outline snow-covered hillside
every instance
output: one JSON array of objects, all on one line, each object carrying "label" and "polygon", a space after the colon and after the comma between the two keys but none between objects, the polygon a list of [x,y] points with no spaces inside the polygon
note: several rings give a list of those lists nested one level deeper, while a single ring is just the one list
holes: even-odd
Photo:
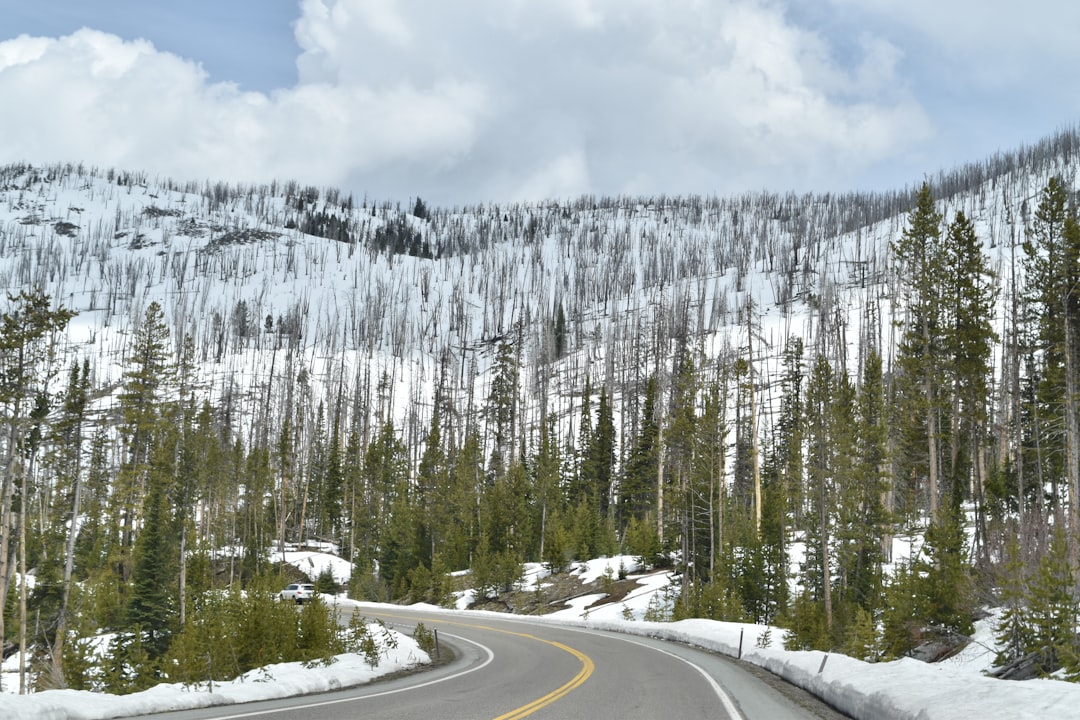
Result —
[{"label": "snow-covered hillside", "polygon": [[[773,622],[789,600],[768,594],[797,574],[797,588],[846,586],[840,572],[887,563],[888,543],[937,512],[941,433],[931,413],[892,418],[893,442],[905,424],[925,426],[927,468],[888,467],[886,438],[874,438],[857,473],[828,465],[824,448],[862,420],[796,411],[810,429],[785,469],[775,453],[786,390],[780,382],[788,338],[798,337],[838,376],[856,376],[868,348],[882,349],[890,379],[899,333],[893,310],[902,285],[889,249],[906,227],[916,193],[801,196],[758,193],[735,198],[591,198],[502,206],[429,208],[418,198],[400,208],[289,182],[253,187],[190,184],[74,165],[40,167],[0,167],[0,281],[9,293],[40,289],[76,314],[59,345],[57,371],[85,358],[93,412],[81,417],[78,382],[71,382],[73,440],[64,448],[59,415],[40,406],[42,449],[24,416],[29,401],[60,394],[61,379],[42,370],[49,388],[21,385],[9,421],[2,565],[69,591],[72,579],[112,590],[169,563],[145,561],[138,543],[172,513],[169,542],[157,542],[158,559],[188,558],[190,534],[212,585],[214,555],[229,547],[228,582],[269,572],[262,547],[286,557],[286,542],[337,544],[352,565],[354,598],[445,597],[445,573],[471,566],[480,596],[510,582],[523,559],[560,567],[574,558],[625,550],[680,564],[684,592],[697,575],[743,583],[740,617]],[[1006,317],[1021,284],[1014,281],[1040,194],[1054,176],[1075,196],[1080,132],[1063,132],[1041,144],[932,178],[937,209],[947,224],[962,210],[971,221],[997,278],[994,358],[954,383],[987,382],[971,405],[973,458],[993,426],[1000,455],[990,471],[963,467],[959,412],[954,413],[951,478],[958,504],[965,484],[983,493],[996,472],[994,558],[985,526],[976,535],[982,569],[1001,563],[1016,500],[1019,534],[1038,524],[1024,550],[1032,567],[1049,555],[1045,536],[1068,483],[1055,477],[1049,502],[1028,486],[1006,487],[1013,457],[1025,464],[1018,351],[1004,361]],[[174,355],[209,412],[187,407],[152,424],[157,454],[151,455],[133,408],[162,404],[160,395],[132,393],[131,359],[140,324],[151,307],[162,307]],[[894,472],[897,489],[929,500],[876,512]],[[33,554],[16,562],[12,530],[17,513]],[[865,583],[883,609],[894,608],[878,575]],[[818,382],[818,410],[847,385]],[[628,470],[637,441],[646,444],[636,476]],[[123,628],[122,607],[96,623]],[[597,394],[612,412],[582,413]],[[768,482],[758,474],[760,457],[775,464]],[[31,457],[31,472],[16,473],[16,457]],[[880,383],[867,393],[883,404],[889,396]],[[83,474],[94,502],[79,505]],[[885,432],[881,409],[865,430]],[[769,581],[744,583],[767,564]],[[172,609],[164,599],[155,620],[169,621]],[[558,438],[541,446],[550,419]],[[92,420],[108,430],[90,442]],[[169,586],[185,588],[185,566]],[[835,637],[805,645],[836,648]],[[686,366],[697,374],[681,392]],[[427,475],[419,461],[433,448]],[[40,654],[58,646],[36,641]]]},{"label": "snow-covered hillside", "polygon": [[[748,327],[753,327],[756,370],[767,386],[787,337],[801,335],[809,346],[818,341],[820,317],[843,328],[839,337],[819,339],[857,348],[862,333],[890,333],[888,244],[903,228],[913,194],[796,196],[762,193],[733,198],[585,198],[547,203],[443,209],[389,207],[289,182],[253,187],[187,184],[76,165],[41,167],[0,167],[0,282],[10,293],[37,285],[79,315],[69,328],[70,351],[92,359],[97,387],[115,386],[132,328],[152,300],[163,305],[175,340],[191,337],[212,399],[228,401],[234,419],[248,429],[289,399],[291,381],[304,374],[313,398],[343,397],[359,424],[390,416],[411,441],[425,430],[436,389],[457,407],[476,407],[486,396],[488,374],[499,342],[509,340],[523,369],[520,392],[527,414],[517,420],[529,434],[549,412],[568,418],[587,375],[610,388],[621,431],[634,420],[644,378],[652,372],[663,378],[675,349],[686,344],[713,360],[727,349],[746,349]],[[974,222],[1001,278],[1007,278],[1014,247],[1021,239],[1038,193],[1052,174],[1075,188],[1077,163],[1065,133],[1040,145],[934,178],[945,218],[961,208]],[[336,238],[304,234],[301,228]]]}]

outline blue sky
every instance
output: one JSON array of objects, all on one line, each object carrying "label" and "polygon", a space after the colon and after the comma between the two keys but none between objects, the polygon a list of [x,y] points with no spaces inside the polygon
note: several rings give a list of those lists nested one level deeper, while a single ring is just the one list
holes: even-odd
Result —
[{"label": "blue sky", "polygon": [[180,4],[145,0],[0,0],[0,162],[78,161],[184,180],[263,182],[291,179],[378,199],[406,201],[418,195],[437,205],[572,197],[581,194],[730,194],[749,190],[840,191],[896,188],[920,182],[925,175],[1037,140],[1080,119],[1079,5],[1042,0],[1023,3],[913,0],[468,0],[456,3],[418,0],[191,0]]}]

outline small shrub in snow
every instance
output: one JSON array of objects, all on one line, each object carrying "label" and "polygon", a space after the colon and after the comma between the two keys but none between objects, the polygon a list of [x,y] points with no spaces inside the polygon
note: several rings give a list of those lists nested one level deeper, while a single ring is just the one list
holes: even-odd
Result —
[{"label": "small shrub in snow", "polygon": [[429,655],[434,654],[435,644],[435,640],[434,633],[426,628],[422,622],[418,622],[414,629],[412,636],[417,643],[420,649]]}]

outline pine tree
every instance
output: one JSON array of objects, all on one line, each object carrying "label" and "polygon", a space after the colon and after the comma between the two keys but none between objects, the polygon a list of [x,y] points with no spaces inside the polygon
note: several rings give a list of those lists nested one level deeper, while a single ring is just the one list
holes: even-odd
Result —
[{"label": "pine tree", "polygon": [[1027,600],[1030,628],[1030,650],[1038,654],[1036,665],[1041,674],[1047,675],[1057,670],[1067,663],[1071,666],[1068,670],[1074,675],[1077,670],[1076,662],[1080,654],[1080,639],[1076,636],[1080,612],[1074,599],[1075,575],[1068,558],[1068,539],[1064,526],[1053,527],[1049,545],[1028,585]]},{"label": "pine tree", "polygon": [[567,340],[567,322],[561,301],[556,308],[554,324],[554,350],[556,360],[561,358],[566,354]]},{"label": "pine tree", "polygon": [[[53,308],[49,296],[39,289],[8,296],[10,309],[0,317],[0,404],[6,426],[0,430],[7,437],[3,472],[0,476],[0,644],[6,637],[5,612],[16,547],[19,553],[20,572],[25,576],[28,569],[26,561],[26,529],[29,498],[29,474],[25,468],[33,459],[30,444],[34,426],[40,422],[31,410],[31,404],[39,405],[46,397],[48,382],[54,373],[53,362],[55,336],[65,328],[75,313],[60,306]],[[20,691],[25,691],[26,623],[27,582],[20,585]],[[13,500],[17,488],[19,493],[18,518],[16,523]],[[15,527],[19,532],[20,538],[12,537]]]},{"label": "pine tree", "polygon": [[790,515],[794,524],[801,527],[804,504],[803,474],[805,465],[803,454],[805,431],[803,400],[804,369],[803,364],[804,345],[800,337],[791,336],[786,343],[783,357],[784,373],[780,380],[782,392],[780,403],[780,412],[774,427],[775,436],[771,464],[772,471],[764,475],[776,477],[777,494],[781,500],[779,511],[785,519]]},{"label": "pine tree", "polygon": [[123,417],[122,427],[127,443],[129,466],[147,465],[161,412],[163,398],[175,375],[175,365],[170,361],[169,333],[161,306],[155,301],[148,306],[141,322],[136,329],[131,347],[125,359],[126,368],[123,375],[123,388],[119,398]]},{"label": "pine tree", "polygon": [[[84,428],[90,388],[90,362],[86,359],[81,366],[73,361],[62,403],[62,414],[53,427],[55,449],[50,460],[65,491],[58,494],[63,504],[56,514],[69,521],[67,538],[63,538],[64,562],[59,585],[59,593],[51,652],[54,670],[59,685],[64,686],[63,665],[75,554],[77,533],[75,520],[81,515],[83,490],[82,475],[82,460],[84,441]],[[52,526],[58,529],[64,527],[65,521],[57,519]],[[43,588],[49,586],[38,577]],[[45,566],[56,568],[51,563]]]},{"label": "pine tree", "polygon": [[420,561],[431,567],[438,552],[437,547],[444,541],[446,534],[439,519],[445,512],[445,508],[437,506],[440,492],[449,484],[449,466],[442,440],[440,421],[439,403],[436,402],[417,473],[416,498],[419,517],[421,538]]},{"label": "pine tree", "polygon": [[176,534],[167,487],[176,477],[177,446],[182,440],[183,428],[176,423],[175,407],[167,408],[166,398],[175,374],[175,366],[169,359],[168,332],[160,305],[155,302],[149,305],[135,333],[123,376],[124,383],[120,396],[122,418],[121,431],[126,447],[126,457],[117,479],[117,498],[121,521],[118,565],[122,591],[131,580],[125,627],[134,631],[140,650],[153,660],[163,654],[176,621],[171,593],[179,591]]},{"label": "pine tree", "polygon": [[677,370],[672,387],[667,426],[665,430],[665,477],[671,478],[670,485],[662,490],[670,497],[664,502],[670,517],[677,530],[680,554],[686,570],[682,575],[684,592],[688,589],[688,584],[697,580],[700,569],[692,563],[695,554],[693,526],[694,480],[697,451],[697,425],[699,420],[697,411],[698,381],[696,365],[685,348],[677,359]]},{"label": "pine tree", "polygon": [[593,477],[593,491],[599,515],[608,520],[612,489],[612,479],[615,467],[616,449],[615,429],[611,404],[609,400],[606,386],[602,386],[598,402],[596,423],[592,441],[589,447],[589,463]]},{"label": "pine tree", "polygon": [[943,360],[941,344],[942,330],[942,304],[940,293],[945,284],[942,279],[944,262],[941,235],[942,215],[936,211],[929,185],[924,182],[916,198],[916,205],[909,214],[907,227],[891,248],[901,270],[901,305],[903,312],[902,335],[896,362],[898,373],[895,427],[901,430],[896,478],[906,483],[907,513],[920,509],[916,498],[925,492],[926,508],[931,516],[935,515],[939,502],[940,445],[939,428]]},{"label": "pine tree", "polygon": [[950,410],[949,494],[951,502],[958,503],[969,496],[969,488],[975,488],[977,529],[976,540],[982,546],[984,559],[989,562],[989,551],[985,544],[984,491],[987,473],[982,460],[983,438],[988,415],[987,403],[991,356],[997,338],[991,324],[997,294],[988,265],[972,224],[962,211],[957,213],[947,232],[944,304],[943,350],[947,358],[946,369]]},{"label": "pine tree", "polygon": [[136,329],[131,347],[125,359],[126,367],[123,376],[123,387],[119,397],[122,419],[120,428],[126,449],[126,456],[117,479],[115,511],[120,513],[121,535],[119,569],[122,581],[128,581],[130,573],[130,553],[135,541],[137,526],[136,517],[146,495],[152,453],[159,435],[167,427],[163,421],[163,402],[172,378],[174,366],[169,360],[169,332],[164,322],[164,314],[159,304],[153,301],[147,308],[142,321]]},{"label": "pine tree", "polygon": [[1027,601],[1025,569],[1018,540],[1013,537],[1005,546],[1005,556],[999,581],[1001,614],[995,628],[995,636],[997,651],[994,664],[998,667],[1005,666],[1024,657],[1034,646],[1034,634],[1031,624]]},{"label": "pine tree", "polygon": [[[376,557],[378,553],[390,552],[389,546],[384,544],[390,541],[395,508],[403,512],[409,507],[407,494],[409,474],[407,449],[397,436],[393,423],[388,421],[383,423],[377,435],[369,445],[365,454],[363,500],[360,512],[371,519],[358,547],[358,559],[364,562]],[[396,557],[387,574],[382,577],[384,590],[392,591],[400,569],[411,567],[407,559],[399,562]],[[393,526],[394,541],[399,547],[392,551],[396,554],[414,552],[406,531]],[[412,522],[403,518],[402,523]]]},{"label": "pine tree", "polygon": [[620,526],[625,529],[632,519],[644,520],[655,507],[655,499],[656,493],[659,431],[656,416],[657,385],[655,377],[650,377],[646,383],[638,434],[623,469],[619,495],[620,513]]},{"label": "pine tree", "polygon": [[542,562],[547,562],[547,537],[551,519],[565,506],[564,497],[560,487],[560,462],[558,442],[555,433],[554,418],[549,418],[548,422],[541,427],[539,445],[533,464],[533,480],[536,496],[535,502],[539,509],[540,517],[537,529],[538,539],[538,555]]},{"label": "pine tree", "polygon": [[146,515],[145,524],[139,535],[134,552],[133,585],[127,611],[127,627],[142,638],[142,645],[151,659],[160,657],[168,647],[169,640],[176,626],[175,605],[173,598],[175,571],[174,553],[169,530],[171,519],[164,486],[165,478],[155,475],[151,480],[145,503]]},{"label": "pine tree", "polygon": [[574,506],[584,503],[596,503],[595,494],[597,468],[593,465],[595,460],[592,449],[594,438],[592,410],[592,399],[591,378],[586,375],[583,393],[582,393],[576,450],[576,472],[568,492],[568,502]]},{"label": "pine tree", "polygon": [[[692,480],[692,520],[694,557],[693,562],[701,569],[700,576],[714,582],[723,572],[724,561],[722,551],[726,532],[724,506],[727,500],[725,472],[727,445],[727,389],[720,381],[709,383],[702,394],[702,408],[696,424],[696,451]],[[765,606],[771,603],[773,584],[767,580],[762,587]]]},{"label": "pine tree", "polygon": [[833,474],[835,449],[833,444],[831,407],[835,388],[833,369],[826,358],[819,354],[813,364],[807,388],[806,404],[807,444],[807,490],[809,513],[807,520],[805,561],[801,582],[804,588],[796,604],[814,603],[819,605],[827,633],[831,633],[832,624],[831,529],[830,511],[834,504]]},{"label": "pine tree", "polygon": [[849,591],[852,601],[871,613],[880,607],[882,588],[882,562],[892,559],[885,554],[890,548],[884,547],[891,520],[885,507],[885,499],[889,491],[885,395],[881,356],[875,351],[871,351],[864,360],[862,378],[857,395],[855,412],[857,435],[852,497],[854,513],[851,517],[854,558],[847,577]]},{"label": "pine tree", "polygon": [[974,586],[967,554],[968,549],[959,507],[952,505],[941,509],[937,517],[926,530],[923,554],[916,566],[917,580],[916,620],[928,632],[945,635],[969,636],[973,633],[974,597]]},{"label": "pine tree", "polygon": [[1075,340],[1077,333],[1077,319],[1074,310],[1076,287],[1073,253],[1067,245],[1065,231],[1068,217],[1066,190],[1057,177],[1050,179],[1043,192],[1030,229],[1023,242],[1025,280],[1028,305],[1037,317],[1038,374],[1037,403],[1038,419],[1033,429],[1038,453],[1036,460],[1044,482],[1051,486],[1051,509],[1059,522],[1064,521],[1061,484],[1068,481],[1074,461],[1076,436],[1074,398]]},{"label": "pine tree", "polygon": [[504,341],[499,344],[492,373],[492,378],[487,407],[487,415],[493,441],[493,448],[504,463],[514,459],[514,434],[516,429],[517,417],[519,370],[514,346],[509,341]]}]

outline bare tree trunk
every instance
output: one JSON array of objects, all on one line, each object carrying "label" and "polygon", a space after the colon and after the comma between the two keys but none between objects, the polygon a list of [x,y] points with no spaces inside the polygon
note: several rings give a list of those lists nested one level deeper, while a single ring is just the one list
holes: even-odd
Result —
[{"label": "bare tree trunk", "polygon": [[56,637],[52,651],[52,659],[54,670],[62,681],[63,675],[63,655],[66,638],[66,623],[73,570],[73,559],[78,527],[77,522],[80,509],[82,484],[80,470],[76,463],[73,485],[72,513],[65,550],[65,558],[62,585],[62,591],[56,633]]},{"label": "bare tree trunk", "polygon": [[762,515],[761,483],[756,403],[756,394],[754,380],[752,309],[748,304],[747,311],[748,370],[751,444],[753,483],[754,492],[755,526],[756,535],[760,538]]},{"label": "bare tree trunk", "polygon": [[[986,453],[982,447],[978,447],[975,451],[976,472],[977,482],[976,509],[977,537],[981,537],[980,547],[983,567],[989,567],[991,561],[988,538],[988,530],[986,520],[985,500],[986,496],[987,465],[985,457]],[[981,437],[982,428],[978,427],[976,437]]]},{"label": "bare tree trunk", "polygon": [[[923,373],[924,395],[927,409],[928,473],[929,508],[931,520],[937,517],[939,484],[938,467],[938,417],[936,409],[934,386],[930,368],[924,368]],[[929,357],[931,346],[931,339],[928,321],[924,318],[922,322],[922,335],[923,349]]]},{"label": "bare tree trunk", "polygon": [[1077,534],[1080,530],[1080,468],[1080,449],[1077,444],[1080,439],[1080,429],[1078,429],[1075,356],[1072,322],[1067,311],[1064,318],[1065,331],[1065,373],[1066,395],[1065,405],[1066,417],[1068,512],[1068,556],[1070,567],[1075,569],[1080,558],[1077,541]]},{"label": "bare tree trunk", "polygon": [[936,518],[938,507],[938,491],[939,487],[938,468],[938,450],[937,437],[938,433],[937,414],[934,404],[932,380],[927,376],[924,381],[924,388],[925,398],[928,406],[927,411],[928,458],[929,508],[931,519]]},{"label": "bare tree trunk", "polygon": [[[884,476],[887,471],[888,482],[883,492],[882,502],[888,519],[894,518],[895,508],[895,478],[887,463],[884,461],[881,469]],[[881,551],[885,562],[891,563],[893,559],[893,523],[891,519],[886,525],[881,540]],[[889,355],[889,365],[890,369],[886,397],[892,397],[893,384],[894,380],[892,371],[894,358],[892,354],[896,347],[896,337],[897,327],[896,323],[890,323]],[[886,433],[887,457],[893,457],[895,449],[895,440],[892,433]]]},{"label": "bare tree trunk", "polygon": [[826,482],[823,476],[820,483],[819,517],[821,541],[821,554],[823,581],[823,597],[827,630],[831,632],[833,623],[830,558],[829,548],[828,515],[826,508]]},{"label": "bare tree trunk", "polygon": [[[2,609],[6,603],[7,594],[9,587],[10,569],[9,558],[10,534],[13,528],[11,513],[13,482],[10,478],[10,467],[11,463],[9,460],[8,469],[0,485],[0,528],[0,652],[2,652],[5,636],[5,623]],[[0,674],[0,689],[2,689],[2,674]]]},{"label": "bare tree trunk", "polygon": [[186,558],[187,554],[186,549],[186,529],[181,523],[180,534],[179,561],[179,604],[178,613],[179,624],[182,629],[186,625]]},{"label": "bare tree trunk", "polygon": [[656,491],[657,507],[657,533],[659,542],[662,547],[664,540],[664,470],[665,460],[663,430],[662,422],[658,422],[657,465],[657,487]]},{"label": "bare tree trunk", "polygon": [[717,485],[716,472],[714,470],[710,472],[710,483],[708,499],[709,531],[709,565],[710,577],[715,577],[716,563],[716,544],[715,521],[714,495]]},{"label": "bare tree trunk", "polygon": [[545,557],[544,552],[545,546],[546,526],[547,508],[547,504],[546,493],[542,502],[541,515],[540,541],[539,552],[539,556],[542,561]]},{"label": "bare tree trunk", "polygon": [[694,556],[691,542],[692,538],[692,527],[690,519],[691,500],[687,480],[687,473],[680,463],[678,471],[678,484],[683,504],[680,522],[681,528],[681,547],[683,568],[681,585],[682,597],[687,597],[691,578],[691,572],[695,570],[692,563]]},{"label": "bare tree trunk", "polygon": [[26,535],[27,507],[29,502],[28,487],[28,474],[25,470],[22,474],[19,528],[19,568],[20,572],[19,593],[19,695],[26,694],[27,690],[26,686],[27,626],[27,584]]},{"label": "bare tree trunk", "polygon": [[[1028,554],[1025,497],[1025,466],[1020,425],[1021,421],[1021,403],[1018,307],[1016,281],[1015,242],[1011,242],[1010,256],[1010,294],[1009,333],[1010,341],[1004,350],[1002,386],[1002,421],[1005,425],[1000,434],[998,456],[999,466],[1006,463],[1010,446],[1012,450],[1017,482],[1017,499],[1018,535],[1021,551],[1024,555]],[[1007,398],[1004,387],[1009,387]]]},{"label": "bare tree trunk", "polygon": [[[18,455],[16,451],[18,424],[21,420],[19,403],[15,403],[8,436],[7,458],[3,477],[0,504],[0,649],[2,649],[6,635],[5,621],[2,609],[6,603],[14,558],[11,543],[11,534],[14,528],[12,512],[12,504]],[[2,689],[2,675],[0,675],[0,689]]]}]

